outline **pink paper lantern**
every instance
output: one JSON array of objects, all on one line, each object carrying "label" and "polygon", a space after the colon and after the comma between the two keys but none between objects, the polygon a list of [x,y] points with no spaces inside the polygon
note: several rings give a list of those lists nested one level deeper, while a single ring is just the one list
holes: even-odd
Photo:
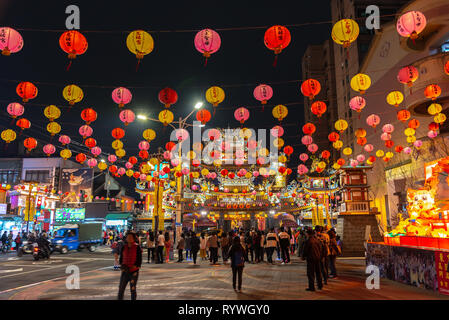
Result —
[{"label": "pink paper lantern", "polygon": [[125,109],[120,112],[119,116],[120,120],[125,124],[126,127],[129,123],[131,123],[135,120],[135,116],[134,112],[129,109]]},{"label": "pink paper lantern", "polygon": [[430,130],[429,132],[428,130],[428,134],[427,134],[429,138],[433,139],[434,138],[438,135],[438,132]]},{"label": "pink paper lantern", "polygon": [[355,96],[349,101],[349,105],[351,109],[357,112],[360,112],[366,105],[366,101],[363,97],[359,96]]},{"label": "pink paper lantern", "polygon": [[120,167],[117,172],[119,175],[124,175],[126,172],[125,168],[121,167]]},{"label": "pink paper lantern", "polygon": [[399,70],[397,78],[400,83],[406,84],[410,87],[412,86],[413,82],[414,82],[418,79],[419,73],[416,67],[412,66],[408,66],[404,67]]},{"label": "pink paper lantern", "polygon": [[132,97],[131,91],[126,88],[122,87],[117,87],[119,88],[114,89],[112,93],[112,98],[114,102],[118,104],[120,108],[127,104],[131,101]]},{"label": "pink paper lantern", "polygon": [[92,158],[91,158],[87,161],[87,165],[92,168],[96,166],[98,162],[97,161],[96,159]]},{"label": "pink paper lantern", "polygon": [[163,156],[165,160],[168,160],[172,158],[172,154],[171,152],[167,150],[168,151],[164,151]]},{"label": "pink paper lantern", "polygon": [[102,151],[100,147],[96,146],[91,149],[91,153],[96,157],[100,155]]},{"label": "pink paper lantern", "polygon": [[247,144],[247,146],[249,150],[253,150],[257,148],[257,141],[255,140],[249,140]]},{"label": "pink paper lantern", "polygon": [[128,162],[127,163],[126,161],[125,166],[127,169],[132,169],[133,165],[132,163]]},{"label": "pink paper lantern", "polygon": [[358,162],[363,163],[361,162],[365,161],[365,156],[363,154],[359,154],[356,158]]},{"label": "pink paper lantern", "polygon": [[398,20],[396,25],[398,33],[403,37],[409,37],[412,39],[416,39],[421,32],[425,29],[426,25],[426,18],[422,12],[418,11],[410,11],[400,16]]},{"label": "pink paper lantern", "polygon": [[12,53],[15,53],[19,51],[23,48],[23,43],[24,45],[23,39],[19,32],[11,28],[7,27],[4,27],[0,28],[0,50],[2,51],[2,55],[8,56]]},{"label": "pink paper lantern", "polygon": [[374,149],[373,145],[371,144],[367,144],[364,146],[364,150],[369,153],[373,151]]},{"label": "pink paper lantern", "polygon": [[309,156],[305,153],[301,153],[303,154],[300,154],[299,158],[302,162],[306,162],[309,158]]},{"label": "pink paper lantern", "polygon": [[239,165],[243,165],[244,161],[243,159],[237,159],[234,161],[236,165],[241,166]]},{"label": "pink paper lantern", "polygon": [[272,98],[273,94],[273,90],[270,86],[265,84],[261,84],[254,89],[253,94],[256,100],[260,101],[263,105],[267,103],[268,100]]},{"label": "pink paper lantern", "polygon": [[24,106],[19,103],[15,102],[8,104],[7,109],[8,114],[12,117],[15,118],[20,116],[23,115],[24,111]]},{"label": "pink paper lantern", "polygon": [[381,134],[381,139],[382,141],[386,141],[391,140],[391,135],[388,133],[385,132]]},{"label": "pink paper lantern", "polygon": [[229,191],[229,189],[228,188],[224,188],[224,190],[222,190],[226,193],[230,192]]},{"label": "pink paper lantern", "polygon": [[171,163],[173,167],[177,167],[179,165],[180,161],[179,160],[175,158],[176,159],[173,159],[172,158]]},{"label": "pink paper lantern", "polygon": [[145,181],[147,177],[147,175],[145,174],[141,174],[139,178],[140,178],[141,181]]},{"label": "pink paper lantern", "polygon": [[115,163],[113,162],[117,161],[117,157],[114,155],[109,155],[108,157],[108,161],[111,163]]},{"label": "pink paper lantern", "polygon": [[149,149],[150,145],[148,142],[149,141],[144,140],[138,143],[140,144],[138,146],[141,151],[145,150],[145,151]]},{"label": "pink paper lantern", "polygon": [[187,130],[183,129],[176,129],[175,133],[176,137],[179,142],[184,141],[189,137],[189,134]]},{"label": "pink paper lantern", "polygon": [[403,151],[405,152],[403,153],[410,154],[412,150],[410,147],[405,147]]},{"label": "pink paper lantern", "polygon": [[182,174],[184,175],[188,175],[190,171],[188,168],[183,168],[181,171]]},{"label": "pink paper lantern", "polygon": [[236,150],[235,154],[236,158],[244,158],[245,154],[244,150],[240,149]]},{"label": "pink paper lantern", "polygon": [[193,191],[197,191],[198,189],[198,185],[193,185],[192,188]]},{"label": "pink paper lantern", "polygon": [[315,144],[311,144],[309,145],[308,146],[308,150],[313,154],[318,150],[318,146]]},{"label": "pink paper lantern", "polygon": [[366,123],[370,126],[374,128],[378,125],[380,124],[380,118],[379,116],[375,114],[370,114],[366,119]]},{"label": "pink paper lantern", "polygon": [[259,176],[259,172],[258,171],[254,171],[253,174],[254,177],[258,177]]},{"label": "pink paper lantern", "polygon": [[298,167],[298,171],[297,169],[298,174],[303,175],[307,173],[308,172],[308,168],[305,165],[301,164]]},{"label": "pink paper lantern", "polygon": [[280,126],[276,125],[278,126],[274,126],[270,131],[271,135],[274,137],[279,138],[279,137],[283,136],[284,133],[284,129]]},{"label": "pink paper lantern", "polygon": [[194,44],[196,49],[203,54],[207,61],[211,54],[217,52],[221,45],[221,39],[218,33],[213,30],[209,29],[203,29],[197,33],[194,39]]},{"label": "pink paper lantern", "polygon": [[61,135],[59,138],[59,142],[63,145],[65,145],[70,144],[71,140],[69,136],[65,135]]},{"label": "pink paper lantern", "polygon": [[211,172],[213,173],[210,173],[211,179],[213,179],[217,178],[217,174],[215,172]]},{"label": "pink paper lantern", "polygon": [[90,137],[92,135],[93,131],[93,129],[88,125],[84,125],[79,128],[79,133],[83,138]]},{"label": "pink paper lantern", "polygon": [[210,141],[215,141],[220,139],[221,135],[220,131],[216,129],[209,129],[207,132],[207,136],[209,137]]},{"label": "pink paper lantern", "polygon": [[350,166],[355,167],[358,165],[358,161],[353,159],[351,160],[350,161]]},{"label": "pink paper lantern", "polygon": [[311,144],[312,144],[313,140],[314,139],[310,136],[308,135],[304,135],[306,136],[303,136],[301,140],[302,144],[303,144],[307,146]]},{"label": "pink paper lantern", "polygon": [[250,116],[249,110],[243,107],[239,107],[241,108],[236,109],[234,113],[234,118],[242,124],[247,120],[249,119],[249,114]]},{"label": "pink paper lantern", "polygon": [[46,155],[49,156],[55,153],[56,149],[54,145],[50,144],[46,144],[45,146],[44,144],[43,150]]},{"label": "pink paper lantern", "polygon": [[386,124],[382,127],[382,131],[385,133],[391,134],[394,130],[394,126],[391,124]]},{"label": "pink paper lantern", "polygon": [[414,147],[419,148],[422,146],[423,142],[421,140],[417,140],[413,143]]}]

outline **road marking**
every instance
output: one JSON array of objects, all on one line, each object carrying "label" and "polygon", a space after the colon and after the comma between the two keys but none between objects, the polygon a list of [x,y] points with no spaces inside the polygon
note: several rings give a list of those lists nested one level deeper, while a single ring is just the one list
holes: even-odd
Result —
[{"label": "road marking", "polygon": [[17,257],[11,257],[7,259],[8,261],[15,260],[19,260],[19,258]]},{"label": "road marking", "polygon": [[63,260],[46,260],[48,261],[36,262],[32,262],[32,265],[50,265],[48,264],[63,262]]},{"label": "road marking", "polygon": [[23,271],[23,268],[18,268],[20,269],[3,270],[0,270],[0,273],[7,273],[18,272]]}]

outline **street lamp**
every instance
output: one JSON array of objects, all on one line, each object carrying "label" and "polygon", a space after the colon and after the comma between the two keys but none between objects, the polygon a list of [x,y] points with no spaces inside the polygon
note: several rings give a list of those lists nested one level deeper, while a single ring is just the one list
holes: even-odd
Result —
[{"label": "street lamp", "polygon": [[202,105],[203,107],[203,102],[197,102],[195,106],[193,107],[196,109],[201,109]]},{"label": "street lamp", "polygon": [[147,116],[140,114],[136,116],[138,117],[137,118],[141,120],[147,120],[148,119]]}]

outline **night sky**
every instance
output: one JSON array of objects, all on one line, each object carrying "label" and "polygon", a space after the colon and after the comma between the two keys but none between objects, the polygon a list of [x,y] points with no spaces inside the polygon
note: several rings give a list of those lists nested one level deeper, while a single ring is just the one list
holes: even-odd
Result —
[{"label": "night sky", "polygon": [[[274,55],[263,43],[264,32],[269,26],[323,22],[330,21],[330,0],[300,1],[134,1],[0,1],[0,25],[12,27],[20,31],[25,41],[22,51],[7,57],[1,56],[0,94],[1,112],[0,129],[17,128],[7,116],[6,107],[8,103],[21,100],[14,91],[19,81],[31,81],[39,88],[38,97],[25,104],[24,117],[31,121],[32,127],[18,137],[19,144],[28,135],[49,142],[50,136],[45,129],[48,122],[43,113],[44,106],[54,104],[61,108],[62,116],[56,121],[62,125],[61,134],[67,134],[77,141],[82,142],[77,129],[83,124],[80,113],[83,108],[91,107],[97,111],[98,119],[91,125],[94,130],[93,136],[104,152],[113,153],[111,129],[123,125],[118,117],[119,107],[112,101],[111,92],[115,87],[122,86],[129,88],[134,98],[128,106],[137,114],[142,113],[155,118],[164,106],[157,100],[160,89],[169,86],[178,92],[179,100],[171,109],[177,119],[188,114],[197,101],[204,101],[211,113],[213,107],[206,102],[204,95],[207,88],[216,84],[225,90],[226,98],[206,127],[240,127],[233,115],[235,108],[243,106],[250,110],[250,118],[244,125],[250,128],[271,128],[278,123],[271,113],[272,106],[283,104],[289,108],[289,114],[283,121],[285,145],[292,145],[295,151],[289,166],[295,169],[301,149],[300,140],[303,122],[303,97],[300,91],[301,59],[308,44],[320,44],[330,37],[331,23],[325,23],[289,28],[292,38],[290,45],[280,54],[276,67],[272,66]],[[65,7],[71,4],[79,5],[81,13],[81,31],[87,38],[88,48],[86,53],[76,58],[69,71],[65,71],[69,60],[59,46],[59,38],[65,28]],[[123,140],[127,156],[137,155],[142,132],[145,128],[153,128],[159,135],[151,144],[150,153],[169,140],[170,129],[162,130],[162,124],[137,120],[128,126]],[[129,31],[143,29],[150,32],[155,42],[155,50],[144,58],[137,72],[135,55],[128,51],[125,41]],[[203,55],[194,49],[193,40],[196,32],[206,27],[219,31],[222,42],[220,50],[211,56],[205,68]],[[84,90],[84,99],[69,110],[62,96],[62,89],[73,82]],[[271,84],[275,93],[262,113],[260,104],[253,96],[253,89],[260,83]],[[220,30],[220,28],[241,28],[262,27],[245,30]],[[13,146],[0,153],[12,155]],[[56,135],[51,142],[60,147]],[[71,148],[75,156],[81,149]]]}]

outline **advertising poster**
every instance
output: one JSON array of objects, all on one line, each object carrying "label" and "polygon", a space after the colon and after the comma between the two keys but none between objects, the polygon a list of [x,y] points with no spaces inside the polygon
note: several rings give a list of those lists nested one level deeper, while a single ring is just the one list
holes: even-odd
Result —
[{"label": "advertising poster", "polygon": [[56,210],[55,217],[55,221],[62,222],[64,222],[81,221],[85,219],[85,208],[57,208]]},{"label": "advertising poster", "polygon": [[93,169],[89,168],[83,168],[81,169],[62,169],[61,187],[62,195],[62,202],[85,202],[89,201],[92,194],[93,178]]},{"label": "advertising poster", "polygon": [[435,254],[435,259],[436,269],[438,281],[438,288],[440,293],[443,294],[449,295],[449,253],[447,252],[436,251]]}]

